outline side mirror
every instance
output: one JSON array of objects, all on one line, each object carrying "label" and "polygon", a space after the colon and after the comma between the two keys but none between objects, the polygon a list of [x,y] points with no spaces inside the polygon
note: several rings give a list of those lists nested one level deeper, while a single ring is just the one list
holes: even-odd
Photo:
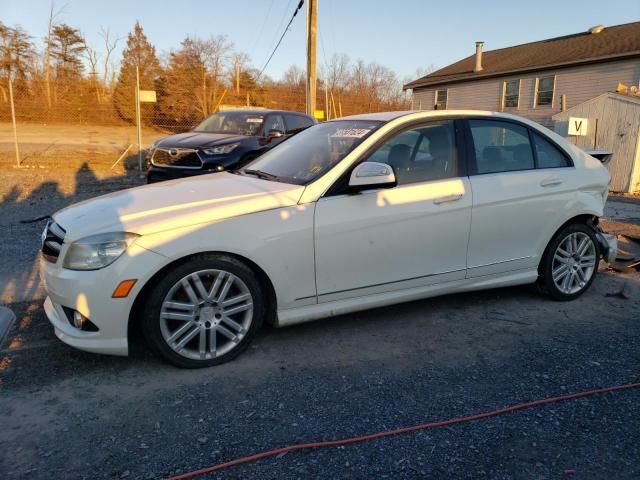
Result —
[{"label": "side mirror", "polygon": [[268,132],[268,137],[266,137],[270,140],[284,136],[284,132],[279,130],[273,129]]},{"label": "side mirror", "polygon": [[391,166],[383,163],[366,161],[358,165],[352,172],[349,181],[349,187],[354,187],[358,190],[368,188],[379,188],[392,187],[397,184],[396,177]]}]

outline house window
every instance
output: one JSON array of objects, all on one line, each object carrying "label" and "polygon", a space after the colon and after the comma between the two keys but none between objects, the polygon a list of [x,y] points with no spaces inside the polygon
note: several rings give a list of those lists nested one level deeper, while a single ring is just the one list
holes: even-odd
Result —
[{"label": "house window", "polygon": [[504,108],[518,108],[519,100],[520,80],[512,80],[508,81],[505,81],[503,87],[503,104]]},{"label": "house window", "polygon": [[536,106],[552,105],[553,100],[554,88],[555,79],[554,76],[549,76],[547,77],[541,77],[537,79]]},{"label": "house window", "polygon": [[435,96],[436,98],[435,109],[438,110],[443,110],[447,108],[448,93],[448,89],[438,89]]}]

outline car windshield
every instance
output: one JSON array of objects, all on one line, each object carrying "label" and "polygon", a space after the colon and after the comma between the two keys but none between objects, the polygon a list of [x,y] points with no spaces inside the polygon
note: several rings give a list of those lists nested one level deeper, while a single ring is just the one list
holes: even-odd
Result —
[{"label": "car windshield", "polygon": [[196,132],[231,134],[252,136],[256,135],[263,123],[265,115],[258,113],[235,111],[229,111],[227,112],[219,112],[211,116],[206,119],[193,130]]},{"label": "car windshield", "polygon": [[321,176],[338,163],[367,137],[380,126],[382,122],[372,121],[348,120],[338,120],[315,125],[299,133],[265,153],[240,172],[246,174],[252,174],[273,180],[302,185],[308,184]]}]

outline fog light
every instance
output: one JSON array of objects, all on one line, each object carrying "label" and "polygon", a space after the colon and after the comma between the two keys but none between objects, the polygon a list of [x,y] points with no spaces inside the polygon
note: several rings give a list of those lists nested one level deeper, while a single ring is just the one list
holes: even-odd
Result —
[{"label": "fog light", "polygon": [[68,307],[62,306],[64,312],[70,325],[82,331],[95,332],[99,331],[98,327],[86,317],[79,312],[75,310]]},{"label": "fog light", "polygon": [[77,311],[74,311],[73,316],[73,325],[77,328],[82,330],[87,320],[87,318]]}]

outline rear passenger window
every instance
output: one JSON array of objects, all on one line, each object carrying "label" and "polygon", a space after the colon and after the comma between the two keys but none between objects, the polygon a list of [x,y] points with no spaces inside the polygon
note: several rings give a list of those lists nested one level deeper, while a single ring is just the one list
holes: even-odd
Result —
[{"label": "rear passenger window", "polygon": [[558,150],[553,144],[537,133],[533,133],[535,149],[537,158],[538,168],[551,168],[566,167],[570,165],[565,155]]},{"label": "rear passenger window", "polygon": [[287,126],[287,133],[296,133],[303,129],[304,129],[314,124],[310,118],[298,115],[286,115],[285,118]]},{"label": "rear passenger window", "polygon": [[525,170],[534,169],[534,159],[527,129],[519,125],[501,121],[481,120],[469,120],[470,127],[475,151],[477,173],[481,174]]}]

